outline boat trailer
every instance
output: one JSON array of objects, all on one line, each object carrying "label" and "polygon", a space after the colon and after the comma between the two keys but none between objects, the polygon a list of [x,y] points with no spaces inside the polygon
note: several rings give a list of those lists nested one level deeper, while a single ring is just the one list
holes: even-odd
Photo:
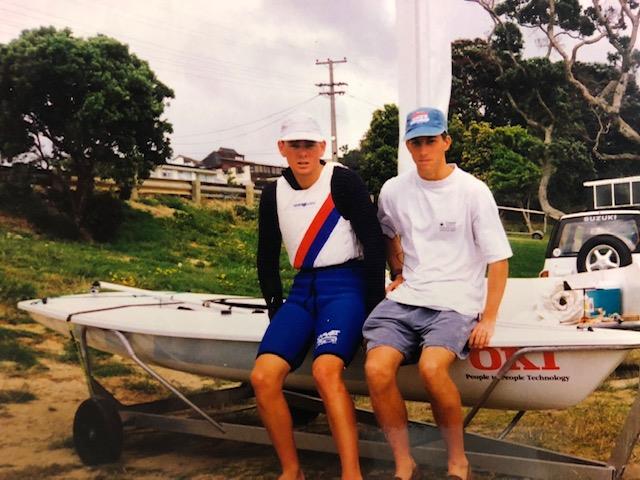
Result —
[{"label": "boat trailer", "polygon": [[[75,414],[73,433],[74,446],[84,464],[93,465],[118,461],[122,451],[124,428],[149,428],[166,432],[187,433],[212,438],[267,445],[271,444],[266,428],[248,422],[224,421],[224,417],[255,408],[252,389],[247,384],[186,396],[137,356],[125,334],[112,330],[127,352],[131,360],[176,396],[161,400],[133,405],[124,405],[93,377],[87,338],[87,327],[82,327],[80,335],[74,337],[79,348],[81,364],[86,377],[90,397],[81,404]],[[591,460],[504,440],[526,412],[518,411],[497,438],[468,432],[464,433],[465,451],[474,470],[532,479],[620,480],[622,476],[640,432],[640,394],[631,407],[607,462]],[[413,456],[418,463],[439,468],[446,468],[446,453],[444,443],[435,425],[423,422],[409,421],[409,432]],[[392,460],[391,451],[376,425],[375,417],[371,411],[355,409],[360,431],[359,449],[362,457],[375,459]],[[285,395],[291,408],[295,424],[305,424],[324,411],[322,401],[314,396],[285,390]],[[501,368],[478,402],[464,418],[464,427],[468,426],[512,365],[523,355],[534,352],[571,350],[573,347],[526,347],[518,350]],[[297,447],[302,450],[330,453],[337,453],[330,433],[312,433],[296,427],[294,434]],[[245,403],[243,407],[231,409],[227,406]],[[193,413],[186,417],[185,411]]]}]

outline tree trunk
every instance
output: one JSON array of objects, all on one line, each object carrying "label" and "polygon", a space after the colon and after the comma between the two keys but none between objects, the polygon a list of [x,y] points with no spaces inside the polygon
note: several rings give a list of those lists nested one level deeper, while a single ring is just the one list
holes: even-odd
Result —
[{"label": "tree trunk", "polygon": [[90,171],[78,171],[78,175],[76,183],[76,189],[72,197],[74,220],[77,226],[80,228],[85,218],[88,202],[93,194],[95,185],[93,173]]},{"label": "tree trunk", "polygon": [[[527,227],[527,232],[532,233],[533,233],[533,226],[531,223],[531,214],[528,212],[522,212],[522,218],[524,218],[524,223]],[[528,204],[526,208],[529,208]]]},{"label": "tree trunk", "polygon": [[549,202],[547,193],[550,180],[551,177],[555,171],[555,168],[552,164],[550,159],[546,157],[546,153],[545,156],[544,163],[542,166],[542,175],[538,190],[538,194],[539,202],[543,211],[552,218],[558,220],[565,213],[553,207]]}]

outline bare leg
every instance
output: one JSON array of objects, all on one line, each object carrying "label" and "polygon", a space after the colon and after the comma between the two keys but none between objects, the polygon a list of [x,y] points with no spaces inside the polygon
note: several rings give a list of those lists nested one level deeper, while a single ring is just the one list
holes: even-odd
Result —
[{"label": "bare leg", "polygon": [[323,354],[316,358],[313,364],[313,375],[320,394],[323,400],[334,440],[339,454],[343,480],[362,480],[362,475],[360,470],[358,446],[358,435],[356,425],[354,405],[351,397],[344,384],[342,376],[344,368],[344,361],[335,355]]},{"label": "bare leg", "polygon": [[398,369],[403,360],[403,355],[397,350],[388,346],[380,346],[370,350],[367,354],[365,365],[365,371],[371,399],[375,415],[391,447],[395,462],[395,475],[403,479],[409,479],[415,466],[415,461],[411,455],[407,424],[407,413],[405,404],[397,385],[396,377]]},{"label": "bare leg", "polygon": [[456,358],[455,354],[443,347],[426,347],[422,352],[419,362],[419,371],[429,394],[435,419],[447,447],[448,457],[448,473],[466,478],[469,466],[464,450],[462,407],[459,391],[449,375],[449,368]]},{"label": "bare leg", "polygon": [[259,413],[263,423],[267,430],[280,461],[282,469],[280,480],[303,480],[304,476],[301,470],[294,440],[292,418],[282,390],[284,380],[290,369],[288,363],[278,356],[271,354],[263,354],[257,358],[251,376],[251,381],[255,394]]}]

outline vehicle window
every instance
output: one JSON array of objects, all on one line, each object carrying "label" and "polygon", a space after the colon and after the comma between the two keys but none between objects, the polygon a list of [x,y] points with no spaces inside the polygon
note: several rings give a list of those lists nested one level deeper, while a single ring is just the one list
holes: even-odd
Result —
[{"label": "vehicle window", "polygon": [[564,225],[558,235],[559,239],[557,248],[561,250],[561,255],[573,255],[577,254],[584,243],[589,239],[595,236],[607,234],[616,236],[625,242],[632,252],[638,248],[640,237],[637,221],[633,218],[595,219],[592,217],[583,217],[570,220]]}]

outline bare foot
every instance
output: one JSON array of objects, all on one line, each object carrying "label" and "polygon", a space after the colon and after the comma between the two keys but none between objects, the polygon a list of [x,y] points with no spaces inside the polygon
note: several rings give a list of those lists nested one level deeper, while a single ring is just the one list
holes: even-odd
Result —
[{"label": "bare foot", "polygon": [[456,476],[464,480],[470,479],[469,472],[470,467],[468,463],[464,464],[451,464],[450,462],[448,470],[448,475]]},{"label": "bare foot", "polygon": [[396,470],[394,476],[395,479],[405,480],[409,480],[413,478],[414,471],[416,471],[416,464],[413,462],[402,465],[397,465]]},{"label": "bare foot", "polygon": [[302,470],[297,470],[297,471],[289,473],[290,472],[283,472],[278,478],[278,480],[305,480],[304,474]]}]

